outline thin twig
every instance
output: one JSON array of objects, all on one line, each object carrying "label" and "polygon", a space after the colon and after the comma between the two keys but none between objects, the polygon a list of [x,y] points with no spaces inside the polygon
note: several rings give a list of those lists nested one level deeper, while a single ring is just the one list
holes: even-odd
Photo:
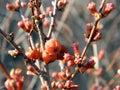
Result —
[{"label": "thin twig", "polygon": [[54,1],[53,13],[51,17],[51,22],[49,30],[47,37],[48,38],[50,38],[53,30],[55,26],[55,19],[57,8],[57,0]]},{"label": "thin twig", "polygon": [[115,54],[111,62],[108,66],[105,71],[108,72],[110,69],[111,71],[112,66],[114,65],[120,54],[120,47],[115,53]]},{"label": "thin twig", "polygon": [[[95,69],[98,70],[99,68],[99,62],[98,57],[97,44],[95,43],[92,44],[93,50],[93,51],[95,59]],[[95,82],[96,86],[99,86],[99,81],[98,76],[95,76]],[[98,89],[99,88],[95,89],[98,90]]]},{"label": "thin twig", "polygon": [[102,1],[99,8],[99,12],[102,12],[102,10],[105,4],[106,0],[102,0]]},{"label": "thin twig", "polygon": [[107,84],[103,89],[103,90],[107,90],[111,88],[110,87],[115,81],[115,80],[119,78],[120,76],[119,74],[116,74]]}]

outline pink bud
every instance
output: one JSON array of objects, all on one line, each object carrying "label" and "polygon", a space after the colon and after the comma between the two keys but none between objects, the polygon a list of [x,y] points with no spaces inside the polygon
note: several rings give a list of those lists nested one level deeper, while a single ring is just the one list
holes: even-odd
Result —
[{"label": "pink bud", "polygon": [[58,73],[58,74],[61,79],[66,80],[67,78],[66,74],[64,74],[66,73],[62,71]]},{"label": "pink bud", "polygon": [[42,19],[46,18],[45,17],[45,14],[41,14],[38,16]]},{"label": "pink bud", "polygon": [[90,61],[87,61],[85,66],[88,70],[88,68],[93,68],[95,63],[95,61],[93,60],[89,60]]},{"label": "pink bud", "polygon": [[60,89],[64,88],[64,84],[60,83],[58,84],[58,88],[62,88]]},{"label": "pink bud", "polygon": [[89,9],[92,14],[97,13],[96,6],[97,5],[93,2],[89,3],[87,7],[88,9],[88,11]]},{"label": "pink bud", "polygon": [[76,64],[74,62],[73,60],[69,60],[67,63],[67,66],[70,67]]},{"label": "pink bud", "polygon": [[70,80],[68,80],[67,82],[66,80],[65,87],[70,88],[73,82]]},{"label": "pink bud", "polygon": [[105,51],[104,50],[100,50],[98,54],[98,59],[101,60],[103,59],[105,55]]},{"label": "pink bud", "polygon": [[58,78],[58,73],[57,72],[53,72],[52,75],[53,76],[51,77]]},{"label": "pink bud", "polygon": [[113,3],[107,3],[103,14],[105,16],[107,16],[115,7]]},{"label": "pink bud", "polygon": [[70,53],[65,53],[64,56],[63,56],[65,61],[73,60],[74,58],[75,57],[69,54]]},{"label": "pink bud", "polygon": [[9,10],[14,11],[16,10],[16,6],[11,4],[6,4],[6,8]]},{"label": "pink bud", "polygon": [[76,57],[79,57],[79,46],[78,41],[77,43],[73,43],[72,46],[74,53]]},{"label": "pink bud", "polygon": [[48,21],[46,19],[43,23],[44,26],[49,29],[50,25]]}]

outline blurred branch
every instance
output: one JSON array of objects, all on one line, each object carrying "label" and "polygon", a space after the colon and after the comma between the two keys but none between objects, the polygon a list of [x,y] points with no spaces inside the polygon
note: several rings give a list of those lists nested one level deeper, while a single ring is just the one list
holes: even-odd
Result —
[{"label": "blurred branch", "polygon": [[[98,70],[99,68],[99,62],[98,57],[97,44],[95,43],[92,44],[93,50],[93,51],[95,59],[95,69]],[[98,75],[96,75],[95,78],[95,82],[96,86],[99,86],[99,82]]]},{"label": "blurred branch", "polygon": [[105,71],[108,72],[110,69],[111,71],[112,66],[113,66],[120,55],[120,47],[115,53],[113,56],[114,56],[108,67],[107,67]]},{"label": "blurred branch", "polygon": [[7,70],[1,61],[0,59],[0,68],[8,79],[12,79],[11,78]]},{"label": "blurred branch", "polygon": [[103,89],[104,90],[109,90],[111,85],[117,80],[115,79],[118,79],[120,77],[119,74],[116,74],[107,84]]}]

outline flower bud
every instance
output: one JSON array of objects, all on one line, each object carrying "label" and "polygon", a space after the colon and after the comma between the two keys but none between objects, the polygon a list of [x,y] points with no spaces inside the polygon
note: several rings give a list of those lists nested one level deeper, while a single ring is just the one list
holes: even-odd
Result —
[{"label": "flower bud", "polygon": [[61,79],[66,80],[67,78],[66,74],[64,74],[66,73],[62,71],[58,73],[58,74]]},{"label": "flower bud", "polygon": [[17,24],[22,30],[23,28],[23,30],[28,32],[27,27],[26,29],[25,25],[23,21],[19,21]]},{"label": "flower bud", "polygon": [[67,67],[66,70],[66,75],[67,77],[71,76],[71,72],[69,67]]},{"label": "flower bud", "polygon": [[50,25],[48,21],[46,19],[43,23],[44,26],[48,29],[49,29]]},{"label": "flower bud", "polygon": [[70,67],[76,64],[74,62],[73,60],[69,60],[68,62],[67,60],[67,66]]},{"label": "flower bud", "polygon": [[19,75],[22,74],[22,69],[18,68],[15,69],[15,74]]},{"label": "flower bud", "polygon": [[85,66],[87,69],[92,68],[94,67],[95,63],[96,62],[92,59],[88,61],[87,61],[85,65]]},{"label": "flower bud", "polygon": [[60,83],[58,84],[58,88],[62,88],[60,89],[64,88],[64,84]]},{"label": "flower bud", "polygon": [[45,14],[41,14],[38,16],[42,19],[46,18],[45,17]]},{"label": "flower bud", "polygon": [[8,52],[11,56],[16,57],[19,53],[16,49],[14,50],[8,50]]},{"label": "flower bud", "polygon": [[57,79],[58,77],[58,73],[57,72],[53,72],[52,74],[52,78],[53,77]]},{"label": "flower bud", "polygon": [[98,54],[98,59],[101,60],[103,59],[105,55],[105,51],[104,50],[100,50]]},{"label": "flower bud", "polygon": [[25,2],[21,2],[21,6],[23,10],[26,6],[26,3]]},{"label": "flower bud", "polygon": [[33,25],[31,21],[27,18],[26,17],[23,21],[25,25],[25,26],[27,29],[27,31],[30,31],[32,29]]},{"label": "flower bud", "polygon": [[87,8],[92,14],[93,16],[96,12],[97,14],[96,6],[97,5],[93,2],[92,2],[88,4]]},{"label": "flower bud", "polygon": [[104,16],[107,16],[115,7],[113,3],[107,3],[105,9],[103,13]]},{"label": "flower bud", "polygon": [[16,6],[11,4],[6,4],[6,8],[9,10],[14,11],[16,10]]},{"label": "flower bud", "polygon": [[79,57],[79,47],[78,43],[73,43],[72,46],[74,53],[75,57]]},{"label": "flower bud", "polygon": [[70,55],[69,53],[65,53],[64,56],[63,56],[65,61],[74,60],[74,56]]},{"label": "flower bud", "polygon": [[73,82],[71,81],[73,80],[68,80],[67,82],[66,80],[65,87],[70,88]]}]

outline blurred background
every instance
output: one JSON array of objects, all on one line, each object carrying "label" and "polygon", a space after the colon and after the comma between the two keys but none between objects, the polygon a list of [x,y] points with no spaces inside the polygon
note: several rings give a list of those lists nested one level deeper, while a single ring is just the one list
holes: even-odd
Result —
[{"label": "blurred background", "polygon": [[[120,0],[107,0],[107,2],[113,2],[115,5],[115,9],[105,18],[99,22],[103,25],[103,29],[100,31],[103,32],[103,36],[101,40],[100,40],[96,43],[98,51],[102,49],[105,51],[105,56],[103,60],[99,61],[99,66],[103,69],[102,73],[98,76],[99,83],[104,89],[105,90],[112,90],[115,86],[119,84],[120,86],[120,78],[117,73],[117,71],[120,67],[120,16]],[[73,42],[79,42],[80,51],[81,53],[85,45],[84,36],[84,32],[86,29],[86,24],[92,22],[94,23],[94,19],[89,12],[86,7],[89,2],[92,1],[96,2],[97,9],[99,9],[99,7],[101,0],[68,0],[69,2],[66,8],[63,12],[58,12],[57,15],[56,22],[57,20],[56,34],[57,38],[61,41],[62,44],[66,46],[71,54],[73,54],[73,52],[71,46]],[[8,11],[5,7],[7,3],[12,3],[15,1],[13,0],[0,0],[0,28],[1,28],[7,33],[14,32],[15,38],[15,42],[19,45],[25,50],[29,46],[26,33],[22,30],[18,28],[17,23],[17,22],[21,20],[21,18],[18,12],[16,12]],[[31,90],[40,90],[40,82],[38,78],[36,77],[27,76],[26,73],[26,68],[24,64],[23,59],[22,57],[17,57],[15,58],[10,56],[7,51],[13,49],[13,47],[8,43],[6,41],[1,35],[0,37],[0,58],[7,69],[9,71],[13,68],[18,68],[16,67],[22,68],[23,72],[23,74],[25,77],[24,87],[23,90],[30,90],[31,86],[33,89]],[[95,90],[91,88],[95,83],[95,76],[87,73],[83,74],[80,74],[75,78],[74,82],[78,84],[80,84],[80,90]],[[4,82],[6,78],[3,72],[0,69],[0,90],[5,90],[1,88],[5,87],[4,86]],[[59,69],[57,62],[55,62],[50,64],[50,73]],[[25,8],[24,13],[25,17],[29,17],[29,19],[31,15],[30,8]],[[51,6],[51,1],[53,0],[43,0],[44,6],[45,9],[47,6]],[[91,45],[89,49],[88,48],[87,56],[93,56],[93,50]],[[38,42],[38,37],[36,33],[33,33],[33,36],[34,42]],[[44,31],[47,32],[47,28],[44,28]],[[29,1],[27,0],[22,0],[27,2]]]}]

